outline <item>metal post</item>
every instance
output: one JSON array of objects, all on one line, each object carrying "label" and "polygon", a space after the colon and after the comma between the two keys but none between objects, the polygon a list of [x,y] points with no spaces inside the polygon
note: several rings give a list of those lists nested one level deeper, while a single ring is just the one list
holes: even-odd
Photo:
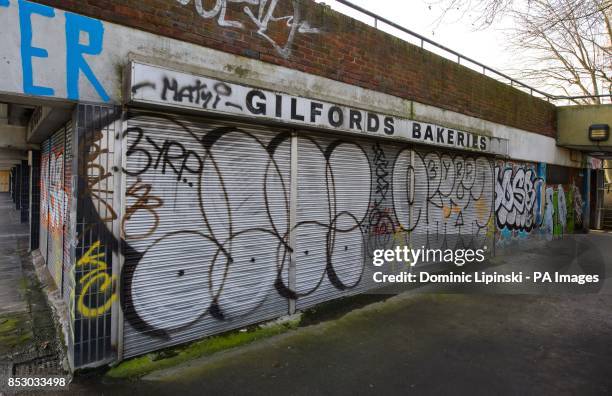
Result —
[{"label": "metal post", "polygon": [[[288,285],[290,290],[295,291],[296,289],[296,255],[295,251],[296,241],[296,234],[295,230],[297,222],[298,183],[298,135],[296,131],[293,131],[291,137],[291,153],[290,176],[290,202],[289,225],[289,244],[291,249],[288,273]],[[289,314],[291,315],[296,312],[296,300],[292,298],[293,299],[289,299]]]},{"label": "metal post", "polygon": [[596,169],[596,192],[595,211],[594,228],[600,230],[602,229],[602,221],[604,206],[603,208],[604,194],[604,169]]},{"label": "metal post", "polygon": [[[416,152],[412,150],[410,154],[410,160],[412,172],[412,177],[408,180],[410,184],[410,190],[409,194],[410,194],[408,198],[409,202],[414,202],[415,188],[414,181],[416,180],[415,167],[415,158]],[[411,229],[412,228],[413,210],[413,205],[410,203],[408,213],[408,219],[409,219],[408,223]],[[412,243],[412,233],[415,231],[408,231],[408,246],[411,250],[413,248]],[[410,265],[410,273],[413,273],[414,266]]]},{"label": "metal post", "polygon": [[588,233],[590,228],[590,215],[591,205],[590,201],[591,179],[591,170],[588,164],[585,164],[584,173],[583,198],[583,210],[582,223],[583,232]]},{"label": "metal post", "polygon": [[[122,362],[124,354],[124,315],[119,302],[113,305],[111,315],[113,332],[111,332],[111,344],[117,346],[117,360]],[[126,203],[127,178],[122,171],[114,171],[113,174],[114,189],[115,193],[113,198],[117,203],[118,219],[125,219]],[[113,233],[119,242],[119,246],[117,251],[113,252],[113,263],[112,267],[113,274],[121,274],[123,270],[125,259],[123,252],[123,238],[121,225],[121,221],[115,221],[113,224]],[[127,157],[127,145],[123,138],[115,140],[114,157],[113,168],[117,170],[123,169],[128,166],[124,162]],[[117,136],[123,136],[124,132],[127,128],[127,109],[122,109],[118,107],[114,111],[121,112],[121,116],[116,118],[114,131],[115,130]],[[118,282],[116,287],[121,287]]]}]

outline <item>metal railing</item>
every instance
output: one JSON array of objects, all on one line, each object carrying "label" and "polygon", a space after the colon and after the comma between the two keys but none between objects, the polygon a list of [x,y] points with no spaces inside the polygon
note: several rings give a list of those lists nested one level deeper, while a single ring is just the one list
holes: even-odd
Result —
[{"label": "metal railing", "polygon": [[538,97],[533,93],[536,93],[548,101],[585,99],[602,98],[610,98],[612,101],[612,94],[596,95],[568,96],[553,95],[531,86],[522,82],[486,65],[425,37],[400,25],[346,0],[331,0],[337,3],[341,4],[374,19],[374,28],[379,29],[379,21],[391,27],[409,35],[419,40],[421,48],[424,48],[425,43],[429,44],[453,56],[447,59],[454,60],[459,64],[463,61],[468,62],[479,67],[476,71],[481,71],[483,75],[491,77],[491,75],[503,78],[500,82],[508,82],[510,86],[524,89],[528,91],[531,96]]}]

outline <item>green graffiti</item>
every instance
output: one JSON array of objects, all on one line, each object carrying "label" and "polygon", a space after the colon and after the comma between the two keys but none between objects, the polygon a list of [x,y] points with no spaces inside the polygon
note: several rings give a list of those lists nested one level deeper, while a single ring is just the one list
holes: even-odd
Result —
[{"label": "green graffiti", "polygon": [[575,229],[575,221],[574,198],[574,190],[573,186],[571,187],[570,187],[568,192],[567,211],[567,232],[569,233],[573,233]]},{"label": "green graffiti", "polygon": [[556,236],[561,236],[563,231],[562,225],[559,218],[559,211],[558,198],[559,194],[557,189],[554,189],[553,198],[553,206],[554,210],[553,221],[553,235]]}]

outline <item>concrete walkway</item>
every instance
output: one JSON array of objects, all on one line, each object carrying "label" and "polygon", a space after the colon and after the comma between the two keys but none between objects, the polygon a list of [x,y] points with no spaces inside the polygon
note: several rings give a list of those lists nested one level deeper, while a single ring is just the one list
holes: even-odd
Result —
[{"label": "concrete walkway", "polygon": [[0,272],[2,275],[0,278],[0,315],[8,313],[19,312],[23,312],[27,310],[27,305],[24,297],[20,291],[19,286],[23,277],[21,263],[20,254],[27,253],[28,245],[28,224],[20,224],[20,213],[15,209],[15,205],[12,201],[9,193],[0,193]]},{"label": "concrete walkway", "polygon": [[43,286],[38,279],[29,251],[29,224],[21,224],[19,215],[8,193],[0,193],[0,272],[0,354],[0,394],[15,390],[6,388],[7,376],[24,377],[56,375],[63,373],[61,354],[61,344],[58,338],[51,309],[43,292]]}]

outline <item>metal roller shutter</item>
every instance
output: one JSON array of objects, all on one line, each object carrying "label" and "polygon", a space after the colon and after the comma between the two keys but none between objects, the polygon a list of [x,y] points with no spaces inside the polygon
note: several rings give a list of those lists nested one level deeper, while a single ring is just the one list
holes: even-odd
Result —
[{"label": "metal roller shutter", "polygon": [[[374,288],[372,259],[374,250],[401,246],[437,248],[480,248],[492,240],[493,170],[489,157],[416,149],[403,144],[299,132],[297,142],[297,200],[294,237],[295,289],[290,291],[289,256],[291,141],[288,131],[248,125],[142,112],[130,112],[124,137],[126,141],[126,200],[122,228],[125,262],[122,274],[122,305],[125,314],[124,335],[124,358],[287,314],[289,298],[295,297],[297,309]],[[386,272],[398,272],[407,268],[394,266]]]},{"label": "metal roller shutter", "polygon": [[492,224],[494,194],[493,175],[493,163],[489,158],[470,154],[441,152],[437,151],[417,151],[412,153],[415,178],[414,183],[414,221],[416,225],[412,242],[415,247],[424,246],[435,249],[477,249],[485,247],[491,248],[493,223]]},{"label": "metal roller shutter", "polygon": [[372,187],[370,160],[368,154],[369,142],[360,140],[331,138],[316,135],[302,134],[298,140],[298,197],[295,246],[297,309],[303,309],[321,302],[362,291],[368,288],[368,277],[366,273],[366,220],[368,213]]},{"label": "metal roller shutter", "polygon": [[72,122],[67,122],[65,129],[64,167],[64,182],[63,186],[64,194],[64,215],[63,236],[64,240],[63,249],[64,271],[62,291],[65,301],[69,301],[70,295],[70,290],[75,286],[70,284],[70,273],[71,269],[70,262],[70,243],[67,242],[71,240],[70,229],[70,213],[72,193],[72,169],[73,165],[72,128]]},{"label": "metal roller shutter", "polygon": [[377,287],[372,280],[373,271],[396,273],[410,268],[396,263],[380,268],[372,267],[373,250],[407,246],[411,248],[451,249],[491,247],[492,242],[493,174],[492,161],[487,157],[431,150],[417,150],[403,144],[351,138],[340,139],[305,133],[300,136],[298,143],[298,206],[296,224],[296,275],[297,309],[304,309],[321,302],[365,291]]},{"label": "metal roller shutter", "polygon": [[65,149],[65,128],[62,128],[51,136],[51,144],[49,158],[49,179],[48,188],[49,210],[48,257],[47,263],[49,270],[53,277],[58,288],[62,288],[63,263],[64,253],[64,227],[67,200],[64,187]]},{"label": "metal roller shutter", "polygon": [[41,144],[40,193],[40,245],[39,249],[46,263],[48,263],[48,244],[49,222],[49,167],[51,147],[51,140],[47,139]]},{"label": "metal roller shutter", "polygon": [[129,115],[124,138],[127,142],[126,164],[126,198],[124,220],[122,227],[125,260],[122,276],[122,304],[125,316],[124,331],[124,358],[287,314],[288,302],[283,293],[289,259],[287,246],[289,221],[290,145],[289,134],[284,131],[239,124],[209,122],[202,119],[133,112]]}]

